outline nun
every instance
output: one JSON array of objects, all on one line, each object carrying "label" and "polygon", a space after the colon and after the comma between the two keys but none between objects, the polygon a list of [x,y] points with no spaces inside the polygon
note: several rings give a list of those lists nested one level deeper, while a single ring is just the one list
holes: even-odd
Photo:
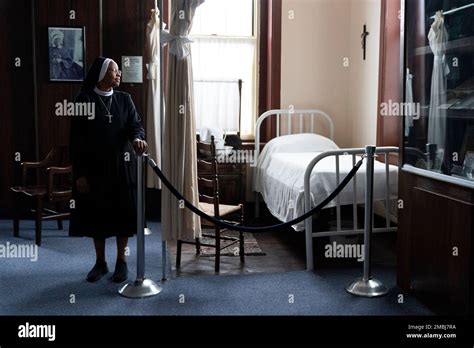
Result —
[{"label": "nun", "polygon": [[95,112],[94,117],[72,117],[70,132],[70,154],[73,170],[73,198],[71,209],[70,235],[91,237],[94,242],[96,259],[95,264],[87,275],[87,281],[96,282],[109,272],[105,254],[106,238],[116,237],[117,255],[114,273],[111,280],[118,283],[123,282],[129,278],[126,257],[128,238],[136,234],[136,155],[146,151],[145,133],[130,94],[115,90],[121,83],[121,73],[116,62],[108,58],[99,57],[95,60],[88,73],[81,91],[76,100],[77,103],[90,103]]}]

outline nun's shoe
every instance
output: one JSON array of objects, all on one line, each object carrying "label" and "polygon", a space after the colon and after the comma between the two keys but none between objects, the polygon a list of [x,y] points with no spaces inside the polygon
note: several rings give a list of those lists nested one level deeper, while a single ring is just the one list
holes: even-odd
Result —
[{"label": "nun's shoe", "polygon": [[126,281],[128,278],[128,271],[127,264],[126,262],[122,260],[118,260],[116,264],[114,273],[112,278],[114,282],[119,283]]},{"label": "nun's shoe", "polygon": [[99,262],[98,260],[94,266],[87,276],[87,281],[90,282],[95,282],[101,279],[103,275],[107,274],[109,271],[108,267],[106,262]]}]

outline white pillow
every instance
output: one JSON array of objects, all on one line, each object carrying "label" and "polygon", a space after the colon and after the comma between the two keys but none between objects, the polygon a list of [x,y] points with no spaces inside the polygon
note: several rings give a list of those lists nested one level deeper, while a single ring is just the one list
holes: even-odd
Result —
[{"label": "white pillow", "polygon": [[340,149],[332,140],[321,135],[309,133],[305,133],[301,134],[297,134],[281,136],[273,139],[265,146],[265,152],[274,153],[284,153],[321,152],[330,150]]},{"label": "white pillow", "polygon": [[262,192],[263,175],[270,166],[274,154],[283,153],[294,153],[317,152],[322,152],[330,150],[340,149],[332,140],[320,135],[311,133],[309,134],[305,133],[303,134],[297,134],[281,136],[273,139],[268,143],[265,146],[258,158],[257,165],[254,171],[254,190],[258,192]]}]

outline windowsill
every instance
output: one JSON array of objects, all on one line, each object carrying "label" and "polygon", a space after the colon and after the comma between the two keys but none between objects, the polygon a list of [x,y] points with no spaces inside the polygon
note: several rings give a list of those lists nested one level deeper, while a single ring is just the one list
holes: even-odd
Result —
[{"label": "windowsill", "polygon": [[255,141],[251,141],[249,140],[247,141],[243,141],[242,144],[242,148],[246,150],[254,150],[255,148]]},{"label": "windowsill", "polygon": [[[242,149],[247,150],[255,150],[255,140],[247,139],[249,140],[242,140]],[[266,142],[260,142],[260,148],[262,149],[266,144]],[[196,132],[197,140],[199,139],[199,132]]]},{"label": "windowsill", "polygon": [[[255,140],[247,140],[242,142],[242,148],[248,150],[255,150]],[[260,142],[260,152],[266,144],[266,142]]]}]

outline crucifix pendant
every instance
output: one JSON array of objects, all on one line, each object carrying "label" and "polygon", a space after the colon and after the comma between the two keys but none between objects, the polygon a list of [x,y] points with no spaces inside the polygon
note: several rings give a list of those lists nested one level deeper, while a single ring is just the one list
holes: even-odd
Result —
[{"label": "crucifix pendant", "polygon": [[363,27],[363,32],[361,36],[362,40],[363,59],[364,60],[366,60],[366,40],[367,36],[371,33],[367,32],[367,28],[365,24]]},{"label": "crucifix pendant", "polygon": [[104,117],[109,118],[109,124],[112,123],[112,119],[113,115],[109,114]]}]

